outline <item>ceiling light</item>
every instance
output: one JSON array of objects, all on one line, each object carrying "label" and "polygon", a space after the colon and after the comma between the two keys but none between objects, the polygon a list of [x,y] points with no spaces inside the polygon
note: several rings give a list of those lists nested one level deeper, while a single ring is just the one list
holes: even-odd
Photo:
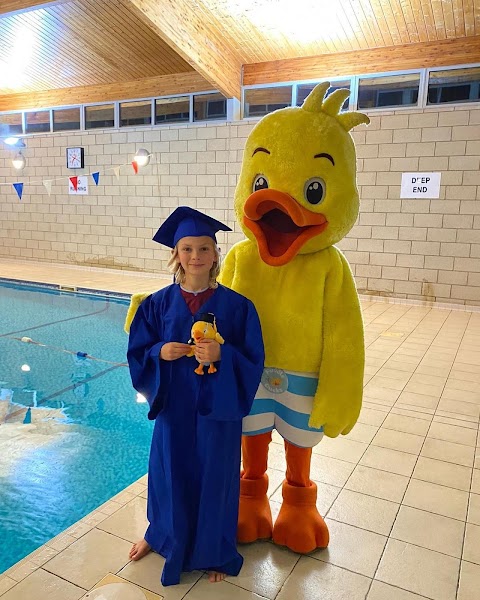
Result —
[{"label": "ceiling light", "polygon": [[144,167],[148,165],[150,161],[150,158],[151,154],[146,149],[142,148],[141,148],[139,149],[138,149],[133,159],[136,164],[137,162],[138,167]]},{"label": "ceiling light", "polygon": [[[221,3],[227,6],[230,13],[235,17],[243,18],[246,13],[250,22],[255,23],[255,28],[262,35],[262,39],[276,40],[281,46],[286,47],[287,43],[291,41],[295,44],[322,44],[322,39],[326,38],[328,42],[343,41],[347,38],[342,23],[343,8],[340,0],[321,1],[317,0],[295,0],[295,4],[290,0],[226,0]],[[365,16],[361,15],[357,11],[355,15],[360,27],[364,26]]]},{"label": "ceiling light", "polygon": [[12,159],[12,163],[15,169],[20,170],[24,168],[26,164],[26,160],[24,156],[23,156],[21,152],[18,152],[16,156]]}]

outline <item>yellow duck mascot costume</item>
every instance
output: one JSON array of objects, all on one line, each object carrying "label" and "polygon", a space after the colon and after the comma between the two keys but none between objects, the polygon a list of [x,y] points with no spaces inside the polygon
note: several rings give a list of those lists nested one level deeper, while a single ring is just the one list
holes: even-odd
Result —
[{"label": "yellow duck mascot costume", "polygon": [[[356,422],[360,411],[363,385],[364,355],[363,325],[358,297],[350,268],[343,254],[334,246],[353,226],[358,215],[359,201],[356,185],[356,156],[350,128],[370,121],[365,115],[354,112],[338,113],[350,92],[340,89],[325,98],[330,83],[316,85],[301,107],[282,109],[267,115],[256,125],[247,139],[241,172],[235,195],[236,217],[247,239],[234,245],[225,258],[220,282],[253,300],[260,317],[266,350],[265,371],[250,415],[244,419],[243,456],[238,540],[243,543],[273,537],[273,542],[303,554],[328,545],[330,532],[316,508],[317,487],[309,478],[312,449],[324,435],[331,437],[349,433]],[[287,468],[282,490],[283,503],[274,527],[267,495],[267,473],[268,448],[274,427],[284,439]]]}]

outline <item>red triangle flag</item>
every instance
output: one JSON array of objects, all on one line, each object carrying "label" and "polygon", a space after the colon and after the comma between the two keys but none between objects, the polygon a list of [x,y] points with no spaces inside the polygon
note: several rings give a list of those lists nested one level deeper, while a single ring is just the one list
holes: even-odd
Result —
[{"label": "red triangle flag", "polygon": [[74,190],[77,191],[78,185],[78,176],[73,176],[69,178],[71,183],[72,183]]},{"label": "red triangle flag", "polygon": [[138,174],[138,165],[137,161],[132,161],[132,164],[135,174]]}]

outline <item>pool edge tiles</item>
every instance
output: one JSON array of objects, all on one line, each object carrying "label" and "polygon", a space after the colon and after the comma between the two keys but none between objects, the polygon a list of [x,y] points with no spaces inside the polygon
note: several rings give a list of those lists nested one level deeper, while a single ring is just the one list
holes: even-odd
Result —
[{"label": "pool edge tiles", "polygon": [[90,531],[94,529],[105,520],[124,507],[133,500],[139,497],[144,497],[147,488],[145,474],[137,480],[76,522],[71,525],[8,568],[0,574],[0,582],[7,577],[15,582],[13,587],[35,571],[41,568],[48,562]]},{"label": "pool edge tiles", "polygon": [[28,287],[34,287],[56,291],[60,293],[71,294],[90,295],[98,297],[112,298],[129,301],[132,295],[131,293],[113,291],[94,288],[89,288],[82,286],[69,286],[62,284],[55,284],[44,282],[33,281],[29,280],[0,277],[0,285],[3,283],[12,285]]}]

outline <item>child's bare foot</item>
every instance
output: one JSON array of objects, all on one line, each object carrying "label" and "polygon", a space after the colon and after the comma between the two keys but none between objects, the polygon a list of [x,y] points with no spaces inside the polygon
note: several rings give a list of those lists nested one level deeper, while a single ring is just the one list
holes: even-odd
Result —
[{"label": "child's bare foot", "polygon": [[150,545],[143,539],[133,545],[129,553],[129,558],[135,561],[139,560],[149,553],[151,549]]},{"label": "child's bare foot", "polygon": [[224,580],[226,576],[225,573],[216,572],[211,570],[208,574],[210,583],[220,582]]}]

